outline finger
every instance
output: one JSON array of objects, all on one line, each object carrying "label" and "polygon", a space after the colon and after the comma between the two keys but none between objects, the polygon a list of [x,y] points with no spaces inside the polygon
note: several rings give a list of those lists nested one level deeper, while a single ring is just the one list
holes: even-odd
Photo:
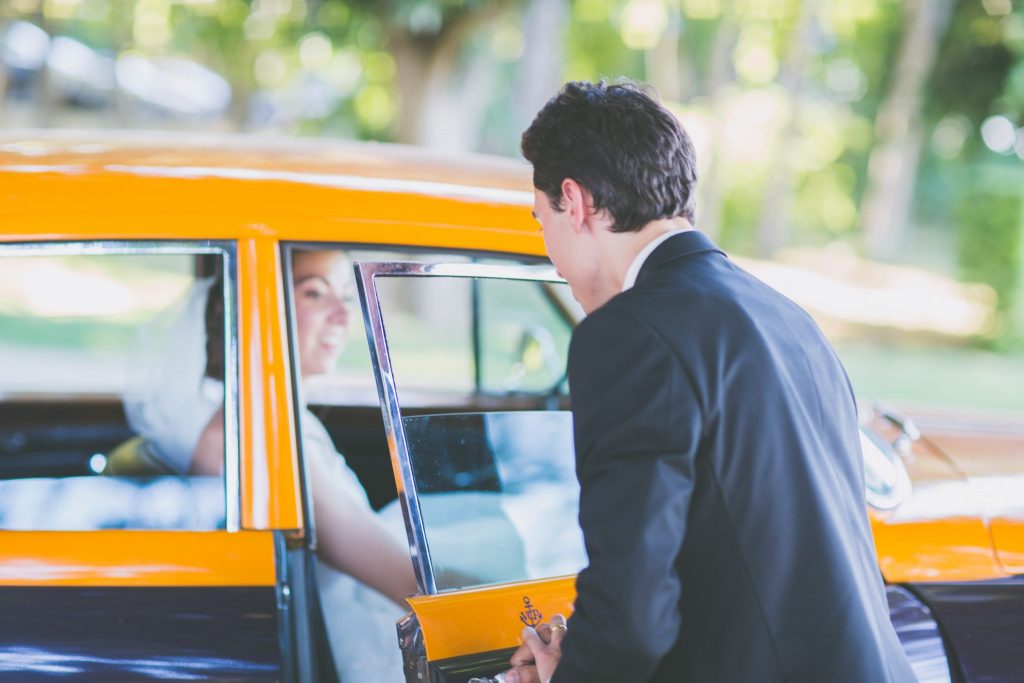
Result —
[{"label": "finger", "polygon": [[550,624],[545,623],[536,628],[538,634],[542,640],[546,643],[550,643],[551,639],[552,629]]},{"label": "finger", "polygon": [[523,644],[513,654],[510,659],[510,665],[514,668],[520,666],[532,665],[535,661],[534,655],[527,645]]},{"label": "finger", "polygon": [[543,642],[535,629],[531,627],[525,627],[521,634],[523,642],[530,650],[535,660],[546,651],[547,645]]},{"label": "finger", "polygon": [[565,617],[559,613],[552,616],[549,627],[550,631],[549,643],[553,646],[559,647],[567,632],[567,623]]},{"label": "finger", "polygon": [[535,666],[518,667],[507,672],[505,678],[506,683],[540,683],[539,674]]}]

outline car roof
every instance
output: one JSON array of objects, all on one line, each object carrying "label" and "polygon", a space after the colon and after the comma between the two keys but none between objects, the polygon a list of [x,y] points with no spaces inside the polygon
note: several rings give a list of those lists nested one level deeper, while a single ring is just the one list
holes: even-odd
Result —
[{"label": "car roof", "polygon": [[[3,238],[10,240],[65,239],[196,238],[219,239],[258,236],[311,241],[344,240],[431,247],[438,246],[543,254],[537,224],[529,217],[533,199],[530,167],[524,161],[471,154],[457,154],[393,144],[221,134],[15,130],[0,132],[0,185],[6,198],[0,205]],[[417,233],[395,237],[380,229],[348,232],[338,227],[355,223],[400,224]],[[461,231],[462,236],[431,237],[440,226]]]},{"label": "car roof", "polygon": [[201,168],[360,176],[385,180],[424,181],[528,193],[531,189],[530,168],[524,161],[478,154],[456,153],[398,144],[306,138],[288,138],[239,134],[197,134],[156,131],[115,133],[106,132],[47,130],[0,130],[0,172],[6,166],[43,163],[56,166],[76,166],[83,172],[100,173],[113,167]]}]

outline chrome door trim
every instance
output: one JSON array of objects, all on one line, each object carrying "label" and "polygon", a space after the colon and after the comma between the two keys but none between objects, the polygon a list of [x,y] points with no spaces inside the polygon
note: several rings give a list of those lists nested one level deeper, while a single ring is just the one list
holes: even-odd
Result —
[{"label": "chrome door trim", "polygon": [[239,398],[238,375],[238,334],[237,311],[238,274],[237,242],[227,240],[157,240],[142,240],[45,241],[0,243],[0,257],[7,255],[36,256],[114,255],[205,254],[221,255],[224,259],[225,343],[225,404],[224,408],[225,448],[225,529],[235,533],[241,529],[240,442],[238,431]]},{"label": "chrome door trim", "polygon": [[564,282],[551,266],[514,266],[491,264],[393,262],[357,262],[353,264],[378,393],[381,399],[381,408],[399,499],[403,512],[416,579],[421,592],[428,595],[437,594],[437,586],[430,559],[430,552],[422,517],[407,440],[402,421],[402,413],[389,351],[376,284],[376,277],[449,277],[495,279],[547,282]]}]

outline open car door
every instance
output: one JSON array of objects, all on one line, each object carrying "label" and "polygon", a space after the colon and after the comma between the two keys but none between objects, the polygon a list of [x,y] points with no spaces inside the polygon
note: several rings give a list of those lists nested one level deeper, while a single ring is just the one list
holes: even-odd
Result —
[{"label": "open car door", "polygon": [[[567,299],[566,286],[549,267],[468,264],[378,263],[356,263],[357,281],[398,492],[421,596],[410,599],[413,610],[398,626],[406,680],[459,683],[505,670],[524,625],[538,626],[556,612],[569,616],[575,595],[575,574],[586,564],[582,536],[577,522],[578,496],[565,377],[565,351],[571,331],[571,317],[536,316],[538,291],[554,305]],[[425,401],[416,381],[428,369],[436,379],[439,368],[450,368],[454,379],[469,364],[474,381],[460,408],[449,398]],[[472,323],[466,326],[451,322],[453,290],[471,289]],[[446,393],[434,380],[433,394]],[[402,305],[413,298],[418,306]]]}]

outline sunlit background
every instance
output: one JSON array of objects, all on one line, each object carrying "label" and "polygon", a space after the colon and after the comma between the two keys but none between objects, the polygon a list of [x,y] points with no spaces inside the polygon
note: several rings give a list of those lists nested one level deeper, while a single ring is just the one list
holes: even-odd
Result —
[{"label": "sunlit background", "polygon": [[[519,134],[564,80],[624,75],[650,82],[686,125],[697,145],[700,165],[698,224],[754,272],[812,311],[837,346],[861,396],[943,409],[1024,413],[1024,239],[1024,6],[1011,0],[79,0],[0,0],[0,127],[11,128],[165,129],[396,141],[450,150],[517,156]],[[0,318],[5,292],[13,292],[15,273],[0,272]],[[39,301],[40,306],[69,306],[72,302]]]}]

